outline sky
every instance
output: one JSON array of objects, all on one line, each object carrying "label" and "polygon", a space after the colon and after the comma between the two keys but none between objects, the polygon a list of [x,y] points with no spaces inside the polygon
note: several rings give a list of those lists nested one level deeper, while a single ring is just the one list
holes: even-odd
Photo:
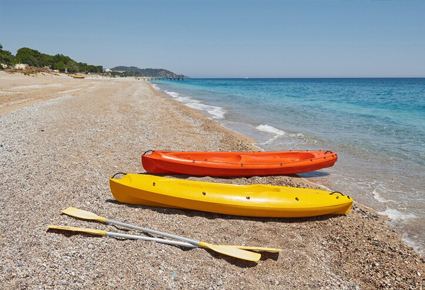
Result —
[{"label": "sky", "polygon": [[195,78],[222,77],[425,77],[425,1],[323,1],[233,0],[221,1],[207,0],[189,1],[141,0],[124,1],[102,0],[46,1],[0,0],[0,44],[15,55],[19,48],[28,47],[47,54],[65,54],[76,61],[110,68],[121,65],[145,68],[163,68]]}]

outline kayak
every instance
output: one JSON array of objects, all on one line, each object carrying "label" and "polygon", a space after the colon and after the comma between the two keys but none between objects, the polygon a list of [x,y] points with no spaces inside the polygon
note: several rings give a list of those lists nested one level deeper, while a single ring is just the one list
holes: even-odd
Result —
[{"label": "kayak", "polygon": [[284,218],[301,217],[307,217],[334,214],[346,214],[350,211],[353,201],[350,197],[338,192],[333,192],[321,190],[256,184],[252,185],[238,185],[213,183],[185,180],[142,174],[125,174],[122,179],[110,178],[110,184],[111,192],[117,201],[130,204],[151,206],[195,210],[230,215],[256,217],[280,217]]},{"label": "kayak", "polygon": [[169,174],[167,175],[179,174],[201,176],[233,177],[240,176],[292,175],[302,173],[318,170],[333,166],[337,160],[338,156],[335,152],[329,151],[292,151],[270,152],[174,152],[168,151],[148,150],[142,156],[142,163],[144,168],[148,173],[157,174]]}]

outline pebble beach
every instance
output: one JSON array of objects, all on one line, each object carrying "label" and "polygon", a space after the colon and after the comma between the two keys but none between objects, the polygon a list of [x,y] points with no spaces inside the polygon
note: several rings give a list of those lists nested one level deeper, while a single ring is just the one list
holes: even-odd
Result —
[{"label": "pebble beach", "polygon": [[[142,173],[141,154],[148,150],[203,151],[258,151],[253,140],[229,130],[198,112],[164,96],[143,79],[88,76],[82,80],[61,74],[43,74],[27,75],[0,71],[0,175],[0,289],[422,289],[425,285],[425,258],[403,243],[401,236],[387,224],[387,219],[366,206],[355,202],[352,210],[346,215],[296,219],[275,219],[236,217],[201,212],[128,205],[115,201],[110,191],[108,178],[119,172]],[[281,248],[281,253],[263,253],[259,263],[243,261],[200,248],[188,249],[151,242],[103,237],[46,230],[49,224],[81,227],[141,235],[142,233],[99,223],[79,220],[59,213],[69,206],[87,210],[107,218],[215,244],[242,245]],[[264,184],[314,188],[319,187],[303,178],[283,176],[242,178],[174,177],[195,180],[236,184]]]}]

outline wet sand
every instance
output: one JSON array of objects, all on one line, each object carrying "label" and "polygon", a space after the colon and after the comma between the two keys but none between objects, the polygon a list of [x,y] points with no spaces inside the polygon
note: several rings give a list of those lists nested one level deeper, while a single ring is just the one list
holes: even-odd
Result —
[{"label": "wet sand", "polygon": [[[116,172],[144,172],[140,158],[143,152],[151,149],[195,151],[255,151],[254,141],[230,131],[199,113],[158,93],[145,81],[132,78],[112,79],[89,76],[82,80],[63,75],[44,75],[30,76],[0,72],[0,148],[1,152],[0,217],[0,284],[3,289],[284,289],[420,289],[424,286],[425,259],[403,243],[401,236],[388,226],[386,218],[378,215],[371,209],[357,203],[348,215],[298,219],[267,219],[234,217],[200,212],[124,205],[116,202],[110,193],[108,179]],[[75,219],[58,213],[69,206],[81,208],[109,218],[216,244],[231,244],[283,248],[280,254],[262,253],[262,259],[257,263],[242,261],[202,249],[187,249],[150,242],[128,240],[46,231],[47,224],[88,227],[124,233],[121,228]],[[316,187],[300,178],[280,176],[225,179],[206,177],[187,177],[194,180],[240,184],[253,184],[257,183],[303,187]]]}]

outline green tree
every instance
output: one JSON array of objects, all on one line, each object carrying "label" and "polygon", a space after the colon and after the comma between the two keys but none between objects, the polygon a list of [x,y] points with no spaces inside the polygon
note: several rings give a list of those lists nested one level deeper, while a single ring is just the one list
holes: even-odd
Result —
[{"label": "green tree", "polygon": [[18,50],[16,56],[16,62],[19,63],[27,64],[31,66],[39,67],[39,59],[41,59],[41,53],[36,50],[35,50],[25,47]]},{"label": "green tree", "polygon": [[55,65],[55,69],[59,70],[60,71],[64,71],[66,67],[65,63],[61,60],[62,61],[57,62]]},{"label": "green tree", "polygon": [[54,55],[54,56],[42,53],[36,50],[25,47],[19,49],[16,54],[16,57],[12,55],[9,51],[3,50],[3,47],[0,43],[0,62],[9,65],[13,65],[17,63],[21,63],[36,67],[45,67],[47,66],[51,68],[56,69],[63,71],[67,68],[70,73],[81,72],[103,73],[103,67],[99,66],[89,65],[85,63],[78,63],[69,57],[61,54]]},{"label": "green tree", "polygon": [[70,73],[74,73],[79,72],[79,67],[77,63],[73,60],[70,61],[66,64],[68,72]]},{"label": "green tree", "polygon": [[60,63],[58,62],[63,62],[65,65],[72,60],[70,57],[62,55],[63,54],[57,54],[53,56],[53,60],[55,64]]},{"label": "green tree", "polygon": [[3,47],[0,43],[0,63],[8,65],[8,66],[13,64],[14,58],[14,57],[10,51],[4,50],[3,51]]},{"label": "green tree", "polygon": [[48,67],[53,68],[54,64],[53,57],[50,55],[45,54],[41,54],[39,59],[38,60],[40,67]]},{"label": "green tree", "polygon": [[80,63],[82,62],[78,63],[79,71],[80,72],[87,72],[87,63]]}]

